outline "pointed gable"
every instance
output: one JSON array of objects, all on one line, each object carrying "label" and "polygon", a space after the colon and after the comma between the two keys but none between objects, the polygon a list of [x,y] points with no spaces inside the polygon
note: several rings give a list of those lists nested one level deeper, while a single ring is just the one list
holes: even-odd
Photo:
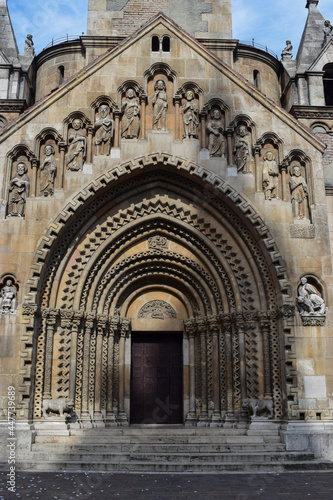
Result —
[{"label": "pointed gable", "polygon": [[18,58],[19,53],[14,32],[13,29],[9,13],[7,6],[7,0],[0,0],[0,48],[12,62]]},{"label": "pointed gable", "polygon": [[325,19],[317,8],[318,1],[310,0],[307,5],[309,12],[305,27],[300,44],[296,59],[297,63],[297,73],[302,73],[308,70],[310,66],[321,51],[324,43],[324,31],[323,31]]}]

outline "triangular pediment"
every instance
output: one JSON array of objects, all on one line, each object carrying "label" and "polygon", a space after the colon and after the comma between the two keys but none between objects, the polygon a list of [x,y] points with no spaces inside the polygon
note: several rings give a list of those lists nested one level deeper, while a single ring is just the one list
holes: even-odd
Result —
[{"label": "triangular pediment", "polygon": [[[97,92],[97,86],[93,84],[92,79],[96,79],[100,94],[115,92],[118,87],[114,88],[110,82],[104,75],[108,73],[118,78],[124,73],[124,81],[134,68],[142,67],[141,75],[136,75],[137,80],[141,79],[140,83],[144,86],[144,74],[152,64],[151,61],[156,60],[156,64],[162,61],[173,69],[178,77],[180,86],[188,81],[197,82],[200,87],[200,79],[203,83],[210,73],[215,96],[222,98],[229,94],[230,108],[232,108],[235,94],[239,95],[239,102],[250,102],[249,107],[263,107],[265,112],[271,113],[314,145],[317,149],[322,150],[324,146],[312,133],[309,129],[301,124],[292,116],[268,98],[247,80],[167,17],[160,13],[148,23],[118,45],[100,56],[31,108],[17,118],[1,137],[0,142],[6,139],[11,133],[11,128],[15,123],[15,130],[29,122],[49,107],[64,99],[74,101],[76,92],[81,95],[89,88]],[[173,38],[177,53],[177,58],[172,59],[169,54],[150,54],[151,48],[151,40],[153,33],[169,34]],[[239,109],[238,114],[247,113],[246,105],[243,109]],[[76,109],[82,108],[81,102],[77,101]],[[81,93],[77,88],[82,86]],[[69,93],[74,97],[68,98]]]}]

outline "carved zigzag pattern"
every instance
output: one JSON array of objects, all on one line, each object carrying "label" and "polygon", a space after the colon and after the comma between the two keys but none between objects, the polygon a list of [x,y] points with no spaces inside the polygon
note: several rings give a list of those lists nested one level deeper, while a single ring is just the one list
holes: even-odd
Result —
[{"label": "carved zigzag pattern", "polygon": [[65,328],[61,330],[60,336],[61,334],[59,345],[60,343],[59,350],[58,362],[57,369],[58,367],[57,376],[57,391],[60,397],[60,395],[63,397],[68,397],[69,393],[69,387],[70,365],[70,358],[71,340],[69,328]]},{"label": "carved zigzag pattern", "polygon": [[250,398],[257,399],[259,395],[258,378],[258,354],[257,343],[256,339],[255,332],[250,330],[251,331],[246,332],[245,340],[246,344],[246,359],[247,393],[247,397]]}]

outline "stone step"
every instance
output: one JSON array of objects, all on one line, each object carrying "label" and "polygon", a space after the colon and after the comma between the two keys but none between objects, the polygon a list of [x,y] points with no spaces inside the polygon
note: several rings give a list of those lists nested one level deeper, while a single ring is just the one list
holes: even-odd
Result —
[{"label": "stone step", "polygon": [[56,460],[52,459],[51,461],[39,462],[17,462],[17,470],[32,471],[73,471],[77,472],[82,471],[147,473],[197,473],[230,472],[255,473],[264,472],[277,473],[287,471],[314,471],[333,470],[333,462],[315,460],[305,461],[273,461],[264,463],[259,460],[251,462],[230,462],[218,463],[209,461],[195,464],[191,463],[155,462],[146,461],[142,462],[138,461],[111,463],[108,461],[101,462],[81,461],[70,461]]},{"label": "stone step", "polygon": [[277,452],[269,453],[265,452],[217,453],[191,453],[187,452],[171,453],[142,453],[135,450],[127,453],[117,452],[104,453],[92,452],[69,452],[63,453],[55,452],[51,454],[42,452],[32,453],[31,458],[33,462],[45,463],[51,459],[52,461],[75,462],[83,462],[90,461],[90,463],[122,463],[126,462],[130,463],[135,462],[163,463],[186,464],[192,464],[205,462],[216,463],[232,462],[239,463],[259,462],[264,463],[276,462],[309,461],[314,459],[314,455],[310,453],[301,453],[293,452],[289,453],[283,452]]},{"label": "stone step", "polygon": [[76,451],[77,452],[86,451],[88,452],[93,450],[99,453],[105,452],[109,452],[111,447],[112,452],[122,451],[120,452],[129,452],[135,447],[137,451],[145,453],[158,452],[169,452],[176,453],[180,452],[207,453],[216,452],[223,453],[247,451],[249,452],[258,451],[274,452],[275,451],[285,451],[285,445],[281,443],[253,443],[250,445],[238,443],[232,445],[224,444],[213,444],[209,443],[203,444],[151,444],[143,443],[137,444],[115,443],[111,445],[103,443],[93,443],[95,444],[79,443],[75,444],[71,443],[44,443],[37,443],[32,445],[32,451],[37,452],[50,451],[59,453],[64,452]]}]

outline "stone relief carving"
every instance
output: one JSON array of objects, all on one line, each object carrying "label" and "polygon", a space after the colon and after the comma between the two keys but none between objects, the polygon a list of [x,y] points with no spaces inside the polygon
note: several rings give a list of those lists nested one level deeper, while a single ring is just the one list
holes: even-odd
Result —
[{"label": "stone relief carving", "polygon": [[222,116],[221,112],[217,107],[211,111],[211,117],[207,124],[207,131],[209,135],[209,143],[208,150],[209,148],[210,157],[225,157],[225,140],[223,134],[223,129]]},{"label": "stone relief carving", "polygon": [[2,289],[0,295],[0,314],[14,314],[17,307],[17,291],[14,285],[13,279],[9,278],[5,281],[5,284]]},{"label": "stone relief carving", "polygon": [[324,44],[326,45],[329,41],[333,39],[333,27],[330,22],[329,20],[325,20],[323,29],[324,35]]},{"label": "stone relief carving", "polygon": [[291,176],[289,182],[294,213],[294,218],[300,219],[304,219],[306,215],[306,211],[308,195],[308,187],[306,182],[301,173],[300,167],[298,165],[294,165],[291,169]]},{"label": "stone relief carving", "polygon": [[122,104],[121,110],[123,114],[122,119],[121,137],[125,138],[130,139],[139,137],[140,125],[140,107],[139,102],[134,89],[133,88],[129,88],[126,93],[126,97]]},{"label": "stone relief carving", "polygon": [[79,171],[83,169],[83,165],[86,159],[87,142],[86,131],[84,127],[81,119],[77,118],[72,121],[72,128],[69,133],[68,140],[69,146],[67,154],[67,159],[66,161],[67,169],[73,171]]},{"label": "stone relief carving", "polygon": [[183,104],[182,110],[184,129],[184,138],[189,139],[194,139],[198,138],[199,122],[199,111],[195,100],[195,96],[193,90],[187,90],[185,97],[186,100]]},{"label": "stone relief carving", "polygon": [[96,154],[101,155],[110,155],[110,152],[113,140],[114,132],[114,122],[110,114],[110,107],[106,104],[101,104],[99,108],[99,113],[97,114],[94,129],[95,127],[95,136]]},{"label": "stone relief carving", "polygon": [[168,242],[167,238],[159,235],[155,235],[157,236],[150,237],[148,240],[148,248],[151,249],[159,249],[164,250],[168,249]]},{"label": "stone relief carving", "polygon": [[56,159],[54,155],[55,151],[54,148],[51,144],[47,144],[44,149],[44,155],[41,161],[40,168],[40,195],[45,196],[53,195],[54,191],[54,181],[57,169]]},{"label": "stone relief carving", "polygon": [[307,278],[303,277],[301,280],[301,284],[298,289],[297,305],[301,316],[326,316],[326,308],[325,303],[323,299],[317,289],[307,281]]},{"label": "stone relief carving", "polygon": [[26,36],[24,48],[24,53],[25,55],[34,56],[35,54],[34,44],[33,39],[33,35],[29,34],[26,35]]},{"label": "stone relief carving", "polygon": [[286,46],[283,50],[281,54],[281,58],[283,62],[284,61],[292,60],[293,56],[292,49],[293,51],[293,47],[290,40],[287,40],[286,42]]},{"label": "stone relief carving", "polygon": [[30,185],[30,181],[27,172],[28,169],[26,164],[22,161],[17,164],[17,172],[10,181],[9,188],[8,215],[8,217],[16,216],[20,217],[24,217],[26,200],[29,195]]},{"label": "stone relief carving", "polygon": [[249,164],[251,157],[251,147],[250,136],[248,132],[246,124],[240,124],[237,128],[237,133],[234,146],[234,151],[235,163],[237,167],[238,172],[242,171],[244,173],[249,173]]},{"label": "stone relief carving", "polygon": [[275,156],[273,151],[269,151],[265,154],[264,159],[265,159],[263,167],[263,188],[265,195],[265,200],[270,200],[274,198],[278,199],[279,175],[279,169],[276,161],[275,160]]},{"label": "stone relief carving", "polygon": [[268,399],[267,400],[251,399],[247,399],[243,401],[243,408],[248,410],[252,418],[254,419],[260,416],[261,418],[265,416],[267,418],[273,418],[273,401]]},{"label": "stone relief carving", "polygon": [[66,398],[57,398],[55,399],[44,399],[43,402],[43,417],[47,419],[47,412],[58,413],[60,417],[64,417],[64,412],[69,413],[71,413],[73,409],[74,405],[74,401],[72,399]]},{"label": "stone relief carving", "polygon": [[164,319],[174,319],[177,317],[174,309],[171,305],[164,301],[159,300],[155,300],[147,303],[139,310],[138,318]]},{"label": "stone relief carving", "polygon": [[166,84],[164,80],[160,79],[156,81],[154,88],[155,91],[152,103],[153,103],[153,130],[157,130],[166,131],[167,127],[166,118],[168,106],[168,99],[166,91]]}]

